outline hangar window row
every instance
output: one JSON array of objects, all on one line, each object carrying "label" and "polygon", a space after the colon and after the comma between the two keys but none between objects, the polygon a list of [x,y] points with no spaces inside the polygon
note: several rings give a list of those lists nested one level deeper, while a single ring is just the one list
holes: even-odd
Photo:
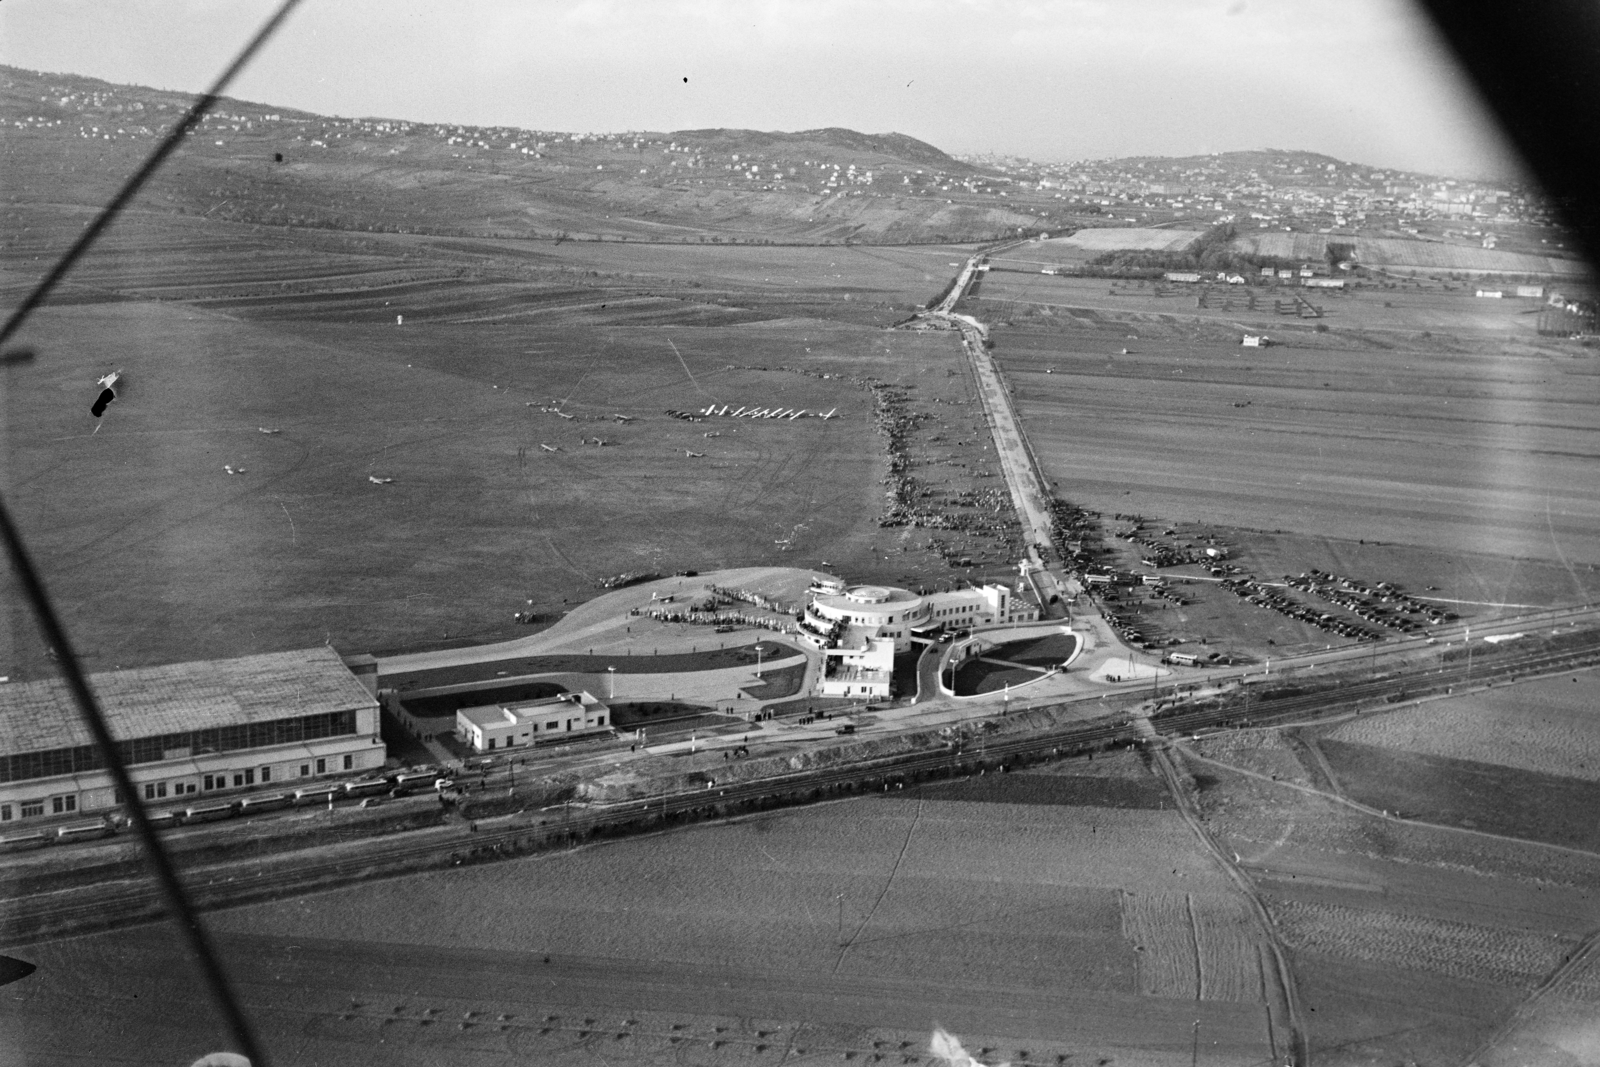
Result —
[{"label": "hangar window row", "polygon": [[[355,710],[344,710],[321,714],[241,724],[139,738],[118,742],[121,755],[128,764],[140,764],[210,753],[284,745],[357,733]],[[95,745],[87,745],[43,751],[0,755],[0,782],[21,781],[103,769],[105,763]]]}]

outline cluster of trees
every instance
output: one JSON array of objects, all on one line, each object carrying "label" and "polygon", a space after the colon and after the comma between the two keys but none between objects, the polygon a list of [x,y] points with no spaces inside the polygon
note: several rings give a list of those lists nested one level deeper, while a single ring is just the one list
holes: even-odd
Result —
[{"label": "cluster of trees", "polygon": [[1175,251],[1139,250],[1113,250],[1089,260],[1084,272],[1098,276],[1123,277],[1154,277],[1168,271],[1230,272],[1250,275],[1259,274],[1260,268],[1295,269],[1300,262],[1243,252],[1232,246],[1237,230],[1230,224],[1221,224],[1211,228],[1184,249]]}]

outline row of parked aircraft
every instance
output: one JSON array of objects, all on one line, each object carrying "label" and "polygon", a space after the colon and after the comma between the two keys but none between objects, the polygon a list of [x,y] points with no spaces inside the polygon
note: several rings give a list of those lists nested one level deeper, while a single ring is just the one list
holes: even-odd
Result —
[{"label": "row of parked aircraft", "polygon": [[[793,419],[808,417],[826,420],[837,417],[837,407],[825,413],[793,408],[762,408],[754,406],[742,406],[733,410],[730,405],[711,404],[703,412],[688,412],[670,409],[666,412],[670,416],[688,421],[700,421],[707,416]],[[565,419],[571,420],[577,417],[553,405],[541,405],[530,401],[526,406],[537,407],[544,412],[555,414]],[[614,412],[611,418],[620,423],[632,422],[637,417]]]},{"label": "row of parked aircraft", "polygon": [[754,406],[743,406],[733,409],[731,405],[720,405],[712,404],[699,414],[705,416],[719,416],[757,418],[774,418],[791,420],[803,417],[821,418],[825,421],[837,416],[837,407],[826,413],[812,412],[805,409],[787,408],[762,408]]}]

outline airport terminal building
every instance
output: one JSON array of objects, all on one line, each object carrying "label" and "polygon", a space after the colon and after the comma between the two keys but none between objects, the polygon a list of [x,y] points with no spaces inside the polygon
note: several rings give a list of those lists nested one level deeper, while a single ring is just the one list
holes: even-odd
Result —
[{"label": "airport terminal building", "polygon": [[939,631],[1038,621],[1040,608],[999,583],[929,594],[918,594],[902,588],[879,586],[846,587],[841,581],[816,584],[800,620],[800,638],[820,649],[825,659],[818,686],[820,696],[889,698],[894,656],[911,648],[914,637],[927,637]]},{"label": "airport terminal building", "polygon": [[1016,595],[1004,585],[994,584],[922,595],[900,588],[881,586],[858,586],[846,588],[843,583],[818,583],[801,619],[801,638],[822,649],[836,644],[860,645],[867,637],[892,639],[896,653],[910,649],[912,637],[934,629],[954,629],[1037,621],[1039,606]]},{"label": "airport terminal building", "polygon": [[[305,779],[383,768],[387,754],[380,736],[378,702],[332,648],[321,648],[99,673],[88,677],[142,799],[156,803],[261,785],[294,785]],[[48,680],[0,685],[0,825],[8,828],[33,819],[109,811],[121,802],[100,754],[64,682]]]}]

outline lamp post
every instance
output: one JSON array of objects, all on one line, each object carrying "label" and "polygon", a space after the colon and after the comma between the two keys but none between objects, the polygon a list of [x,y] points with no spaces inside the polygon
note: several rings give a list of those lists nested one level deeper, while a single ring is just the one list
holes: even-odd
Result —
[{"label": "lamp post", "polygon": [[758,666],[756,676],[759,679],[762,675],[762,664],[763,646],[758,642],[756,646],[755,645],[758,659]]},{"label": "lamp post", "polygon": [[608,700],[614,699],[614,681],[616,666],[607,666],[608,676]]}]

